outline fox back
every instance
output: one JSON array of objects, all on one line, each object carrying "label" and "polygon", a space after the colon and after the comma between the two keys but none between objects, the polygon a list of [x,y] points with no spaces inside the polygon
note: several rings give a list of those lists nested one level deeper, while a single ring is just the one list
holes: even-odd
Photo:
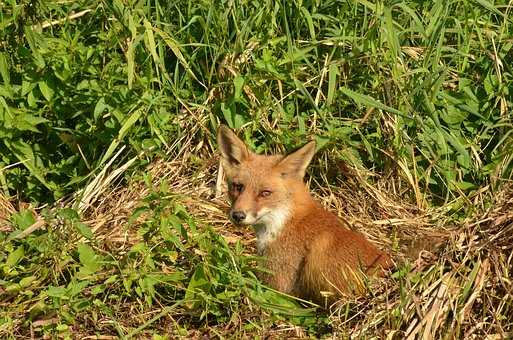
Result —
[{"label": "fox back", "polygon": [[265,267],[269,272],[261,276],[263,280],[272,287],[283,292],[302,298],[322,302],[325,296],[336,296],[363,292],[365,275],[381,274],[383,270],[391,267],[392,262],[388,255],[381,251],[360,234],[350,230],[339,221],[336,215],[326,210],[312,198],[303,180],[306,169],[315,152],[315,142],[310,142],[298,150],[288,155],[274,155],[268,156],[255,154],[227,127],[221,126],[218,131],[218,142],[221,154],[222,166],[226,173],[231,204],[230,219],[237,225],[252,225],[256,232],[258,253],[265,258]]}]

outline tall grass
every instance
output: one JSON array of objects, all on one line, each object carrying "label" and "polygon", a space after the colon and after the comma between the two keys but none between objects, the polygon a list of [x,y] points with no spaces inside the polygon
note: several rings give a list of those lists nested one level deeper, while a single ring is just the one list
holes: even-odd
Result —
[{"label": "tall grass", "polygon": [[[195,155],[189,166],[192,172],[201,169],[213,147],[213,133],[220,121],[239,131],[257,151],[291,150],[315,135],[321,152],[312,174],[315,180],[336,183],[335,176],[322,176],[335,162],[359,170],[369,169],[402,185],[398,193],[422,209],[441,205],[462,220],[475,209],[474,198],[510,179],[512,167],[513,45],[512,3],[505,1],[410,1],[156,1],[35,1],[23,0],[0,2],[0,189],[5,197],[39,206],[61,200],[80,200],[103,171],[130,163],[126,177],[145,177],[143,168],[155,159],[188,153]],[[108,241],[96,239],[74,210],[48,210],[48,224],[59,228],[26,237],[17,237],[38,220],[23,209],[10,220],[14,234],[0,232],[1,291],[18,308],[0,320],[0,330],[29,326],[14,320],[28,307],[33,321],[50,310],[67,324],[78,323],[69,308],[76,312],[94,310],[81,321],[97,323],[100,314],[116,320],[116,308],[137,301],[150,307],[182,301],[175,308],[195,311],[187,326],[208,315],[223,323],[245,306],[238,298],[242,294],[263,305],[267,295],[286,305],[282,298],[260,286],[252,273],[250,262],[213,233],[182,229],[197,222],[188,214],[163,208],[176,202],[166,188],[147,197],[140,234],[141,244],[119,252],[108,249]],[[326,320],[313,320],[309,310],[298,309],[300,323],[317,330]],[[115,322],[111,326],[121,336],[141,331],[135,324],[129,331]]]},{"label": "tall grass", "polygon": [[[247,125],[246,133],[253,136],[264,147],[272,142],[291,148],[312,134],[318,134],[322,146],[338,145],[340,155],[350,162],[386,172],[400,164],[403,176],[432,198],[448,200],[469,192],[491,179],[510,175],[511,79],[511,24],[509,4],[493,4],[486,1],[385,2],[228,2],[200,3],[183,1],[168,4],[157,1],[83,1],[70,3],[36,2],[4,3],[2,13],[2,53],[0,59],[2,82],[2,182],[4,193],[38,201],[58,198],[84,185],[88,175],[100,169],[121,145],[128,143],[131,155],[143,152],[151,156],[164,146],[170,146],[169,137],[187,133],[175,123],[179,115],[187,115],[202,127],[199,133],[203,135],[213,131],[220,119],[236,129]],[[84,10],[78,18],[71,14]]]}]

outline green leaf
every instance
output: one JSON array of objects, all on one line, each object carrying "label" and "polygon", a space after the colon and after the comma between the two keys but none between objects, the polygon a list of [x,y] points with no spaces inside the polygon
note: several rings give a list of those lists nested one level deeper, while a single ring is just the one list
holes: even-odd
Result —
[{"label": "green leaf", "polygon": [[74,222],[73,225],[82,236],[90,240],[94,237],[94,235],[91,229],[87,224],[80,222]]},{"label": "green leaf", "polygon": [[189,282],[184,299],[187,301],[193,301],[197,295],[198,291],[209,292],[211,286],[211,282],[207,277],[205,273],[204,266],[201,264],[196,267],[196,268]]},{"label": "green leaf", "polygon": [[51,101],[52,97],[53,99],[54,92],[48,85],[45,81],[39,81],[38,84],[38,86],[41,92],[47,101]]},{"label": "green leaf", "polygon": [[474,283],[480,268],[481,268],[481,261],[476,261],[471,264],[473,264],[473,268],[466,282],[462,290],[462,292],[460,298],[460,304],[464,304],[469,296],[471,291],[471,287],[472,287]]},{"label": "green leaf", "polygon": [[345,87],[339,89],[341,92],[352,99],[358,104],[364,105],[368,107],[372,107],[393,113],[406,118],[410,118],[398,110],[384,104],[367,95],[364,95],[353,91]]},{"label": "green leaf", "polygon": [[33,214],[31,210],[25,209],[20,211],[13,214],[11,218],[16,226],[17,226],[19,230],[24,230],[33,225],[36,221]]},{"label": "green leaf", "polygon": [[316,145],[316,150],[320,150],[327,144],[332,140],[328,137],[318,136],[315,137]]},{"label": "green leaf", "polygon": [[81,272],[86,275],[94,274],[103,267],[101,263],[100,258],[88,244],[80,243],[77,248],[78,253],[80,262],[83,266],[81,269]]},{"label": "green leaf", "polygon": [[14,99],[14,92],[10,86],[4,85],[0,85],[0,96],[11,99]]},{"label": "green leaf", "polygon": [[[493,3],[490,2],[485,0],[475,0],[475,2],[476,2],[488,10],[503,17],[505,17],[505,15],[494,6]],[[507,16],[506,19],[508,19]]]},{"label": "green leaf", "polygon": [[449,105],[446,110],[442,111],[441,117],[447,124],[452,125],[457,125],[462,123],[467,118],[468,114],[468,113],[461,110],[458,110],[456,107]]},{"label": "green leaf", "polygon": [[69,326],[65,324],[58,324],[55,328],[56,331],[59,332],[63,332],[69,329]]},{"label": "green leaf", "polygon": [[120,130],[119,130],[117,138],[114,139],[109,146],[109,147],[100,161],[99,166],[103,165],[112,155],[118,146],[135,123],[138,121],[142,114],[142,107],[134,111],[124,122]]},{"label": "green leaf", "polygon": [[465,191],[471,190],[476,188],[476,185],[473,183],[468,182],[464,181],[453,181],[452,184],[462,190]]},{"label": "green leaf", "polygon": [[10,78],[9,67],[5,54],[2,52],[0,52],[0,74],[2,77],[4,84],[8,86],[9,88],[10,84]]},{"label": "green leaf", "polygon": [[[40,131],[36,126],[43,123],[47,123],[50,122],[50,121],[42,117],[37,116],[29,114],[22,114],[20,118],[25,124],[23,125],[24,129],[39,133]],[[20,125],[17,126],[20,127]]]},{"label": "green leaf", "polygon": [[13,267],[14,266],[23,258],[25,253],[24,251],[24,247],[21,245],[14,250],[15,251],[10,252],[8,256],[5,264],[9,267]]},{"label": "green leaf", "polygon": [[154,27],[155,32],[160,35],[163,40],[175,55],[186,70],[193,78],[205,88],[207,87],[196,77],[191,68],[182,53],[181,48],[179,43],[166,32]]},{"label": "green leaf", "polygon": [[32,29],[30,25],[28,25],[24,27],[25,38],[26,38],[33,55],[35,64],[38,68],[43,69],[46,65],[46,64],[38,48],[36,40],[36,35]]},{"label": "green leaf", "polygon": [[306,19],[310,35],[310,37],[312,41],[316,41],[315,29],[314,26],[312,18],[310,14],[306,8],[302,6],[301,7],[300,9],[305,18]]},{"label": "green leaf", "polygon": [[68,295],[67,297],[68,291],[65,287],[61,287],[49,286],[47,290],[46,291],[46,295],[48,295],[50,297],[54,297],[58,298],[69,299]]},{"label": "green leaf", "polygon": [[37,280],[37,277],[35,276],[30,276],[22,278],[19,282],[19,284],[21,288],[26,288],[30,286],[33,282]]},{"label": "green leaf", "polygon": [[110,107],[110,106],[105,103],[105,98],[103,97],[101,97],[96,104],[95,107],[93,114],[95,121],[99,121],[97,120],[99,119],[101,114]]},{"label": "green leaf", "polygon": [[328,90],[327,101],[327,105],[331,105],[333,102],[334,97],[336,92],[336,81],[337,77],[339,74],[339,70],[337,65],[333,63],[329,66],[328,76],[329,80],[328,81]]},{"label": "green leaf", "polygon": [[226,103],[221,103],[221,110],[226,121],[230,128],[235,129],[237,129],[243,126],[245,122],[245,120],[243,116],[234,112],[235,106],[236,105],[232,105],[228,106],[224,104]]},{"label": "green leaf", "polygon": [[159,59],[157,52],[156,45],[153,33],[153,28],[150,22],[146,19],[144,19],[144,21],[145,33],[148,44],[149,49],[153,59],[155,65],[159,65],[160,64]]},{"label": "green leaf", "polygon": [[458,163],[464,167],[464,168],[468,168],[470,165],[471,161],[469,152],[467,151],[465,146],[460,142],[459,138],[458,138],[453,135],[453,130],[449,133],[445,132],[447,131],[442,130],[442,132],[445,138],[449,143],[458,153],[457,159]]},{"label": "green leaf", "polygon": [[128,87],[130,89],[132,89],[132,87],[134,79],[135,72],[134,51],[134,41],[130,41],[128,44],[127,53],[126,51],[127,67]]},{"label": "green leaf", "polygon": [[233,129],[235,126],[232,111],[231,113],[230,107],[226,106],[225,103],[221,103],[221,111],[223,114],[224,118],[227,123],[229,127]]},{"label": "green leaf", "polygon": [[71,208],[63,208],[58,211],[58,215],[63,218],[72,221],[79,220],[79,215],[76,210],[75,210]]},{"label": "green leaf", "polygon": [[17,140],[11,141],[4,140],[5,144],[18,159],[30,172],[33,176],[39,180],[46,188],[53,192],[58,191],[56,186],[53,182],[47,181],[44,177],[42,169],[36,165],[36,159],[32,147],[28,144],[21,140]]},{"label": "green leaf", "polygon": [[37,101],[36,96],[35,96],[33,91],[30,91],[27,96],[27,102],[29,105],[29,107],[33,108],[37,106]]},{"label": "green leaf", "polygon": [[268,289],[257,293],[253,291],[249,291],[250,297],[260,305],[266,308],[271,310],[275,313],[290,316],[299,316],[306,317],[313,316],[314,308],[303,308],[291,297],[287,296],[282,293],[278,292]]},{"label": "green leaf", "polygon": [[244,84],[244,77],[239,75],[237,75],[234,79],[234,100],[237,102],[241,102],[243,98],[242,97],[242,91]]}]

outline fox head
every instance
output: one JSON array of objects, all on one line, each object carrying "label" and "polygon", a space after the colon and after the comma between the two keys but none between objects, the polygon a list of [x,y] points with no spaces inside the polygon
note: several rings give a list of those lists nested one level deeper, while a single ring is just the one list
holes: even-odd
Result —
[{"label": "fox head", "polygon": [[242,225],[264,226],[268,229],[279,229],[291,215],[292,203],[297,201],[297,195],[303,195],[309,193],[303,181],[306,169],[315,152],[315,143],[312,141],[296,151],[286,156],[277,154],[269,156],[254,154],[227,126],[221,125],[218,131],[217,139],[221,154],[222,166],[225,171],[228,182],[229,195],[232,203],[230,217],[235,224]]}]

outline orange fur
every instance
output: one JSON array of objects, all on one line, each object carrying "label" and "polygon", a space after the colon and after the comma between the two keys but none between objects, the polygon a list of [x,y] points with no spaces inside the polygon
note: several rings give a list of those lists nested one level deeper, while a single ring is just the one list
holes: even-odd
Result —
[{"label": "orange fur", "polygon": [[295,296],[319,302],[324,300],[322,292],[329,292],[332,296],[363,293],[363,276],[380,274],[393,265],[390,257],[380,250],[358,233],[350,230],[338,220],[337,216],[326,210],[312,198],[302,179],[315,150],[313,141],[288,156],[278,155],[268,156],[253,154],[232,131],[222,125],[217,133],[223,164],[229,183],[229,193],[232,204],[231,215],[237,224],[254,226],[257,234],[257,245],[259,253],[265,258],[265,266],[269,273],[262,275],[262,279],[273,288]]}]

